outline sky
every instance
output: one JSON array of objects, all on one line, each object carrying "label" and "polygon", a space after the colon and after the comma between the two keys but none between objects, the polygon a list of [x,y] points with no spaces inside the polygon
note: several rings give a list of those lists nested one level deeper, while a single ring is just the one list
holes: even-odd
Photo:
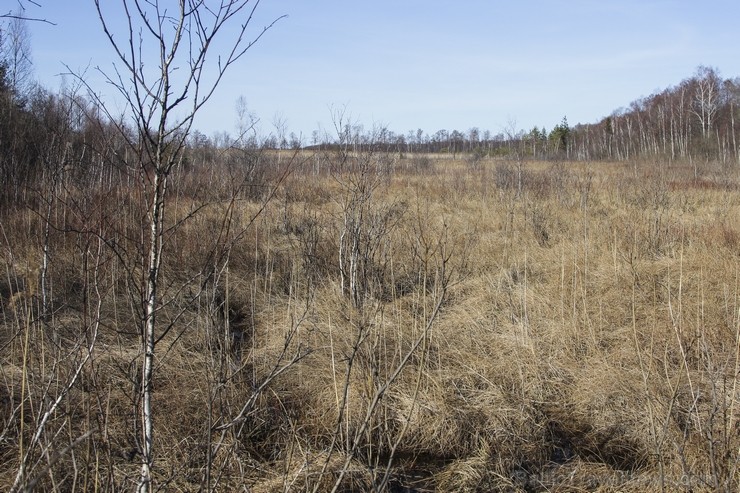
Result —
[{"label": "sky", "polygon": [[[637,99],[677,84],[694,74],[699,65],[715,67],[724,78],[740,77],[740,3],[735,0],[505,0],[372,0],[261,0],[249,29],[252,38],[279,16],[284,16],[231,68],[208,103],[200,112],[194,126],[204,133],[237,132],[237,99],[242,96],[250,112],[257,116],[261,133],[275,132],[274,123],[280,121],[309,144],[313,130],[333,131],[332,114],[344,107],[345,117],[367,128],[383,126],[402,135],[420,128],[430,135],[441,129],[465,131],[474,127],[494,133],[543,127],[550,129],[566,116],[570,124],[596,122]],[[56,24],[30,23],[32,57],[37,80],[50,89],[61,87],[64,71],[86,72],[102,97],[116,98],[97,74],[96,66],[110,73],[114,59],[91,0],[36,0],[41,7],[30,6],[28,13]],[[123,18],[111,10],[110,19],[114,28]],[[119,4],[121,0],[103,0],[104,6]]]}]

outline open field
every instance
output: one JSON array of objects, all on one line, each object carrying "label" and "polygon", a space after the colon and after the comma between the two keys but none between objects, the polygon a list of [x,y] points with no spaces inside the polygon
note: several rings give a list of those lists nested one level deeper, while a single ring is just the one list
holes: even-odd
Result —
[{"label": "open field", "polygon": [[[707,164],[525,162],[359,154],[337,164],[336,155],[269,155],[249,170],[211,164],[179,170],[169,195],[167,237],[164,245],[153,403],[156,484],[169,491],[735,491],[740,489],[740,174],[738,168]],[[113,491],[133,489],[139,475],[140,372],[145,200],[141,186],[102,178],[87,185],[71,179],[40,188],[28,206],[2,212],[3,275],[0,284],[0,490],[10,490],[23,463],[25,477],[43,491]]]}]

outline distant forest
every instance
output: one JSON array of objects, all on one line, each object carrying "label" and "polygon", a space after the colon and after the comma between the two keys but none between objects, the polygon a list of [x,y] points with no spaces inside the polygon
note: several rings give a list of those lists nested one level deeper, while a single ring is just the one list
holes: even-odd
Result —
[{"label": "distant forest", "polygon": [[[267,135],[258,135],[248,118],[242,122],[239,137],[222,132],[209,136],[193,130],[187,139],[189,150],[201,152],[232,147],[270,149],[328,149],[341,146],[373,148],[401,154],[426,153],[469,154],[475,158],[492,157],[527,159],[611,160],[618,161],[639,159],[694,160],[729,162],[740,160],[736,115],[740,101],[740,78],[723,79],[717,69],[700,66],[693,75],[674,86],[635,101],[626,108],[618,109],[597,123],[569,125],[566,117],[550,130],[536,127],[526,131],[512,127],[497,133],[473,127],[465,131],[441,129],[431,134],[421,129],[403,134],[384,128],[367,129],[361,124],[336,120],[334,134],[314,131],[308,142],[287,131],[286,124],[274,124],[275,131]],[[60,167],[75,171],[78,176],[92,176],[90,168],[98,163],[120,160],[127,143],[121,140],[121,130],[129,123],[104,111],[96,100],[85,95],[85,83],[80,80],[68,88],[55,92],[32,83],[32,70],[23,52],[29,48],[10,42],[3,43],[0,65],[0,179],[4,185],[1,200],[16,200],[23,189],[34,183],[43,171]]]},{"label": "distant forest", "polygon": [[[544,127],[535,127],[528,131],[509,128],[496,134],[473,127],[466,131],[452,130],[440,130],[430,135],[421,129],[400,135],[384,130],[364,139],[365,144],[372,142],[395,147],[398,152],[469,153],[484,156],[507,156],[531,159],[609,160],[654,159],[679,160],[699,159],[725,162],[739,159],[737,117],[740,100],[740,78],[722,79],[717,69],[700,66],[694,75],[669,88],[634,101],[626,108],[620,108],[597,123],[569,125],[566,117],[549,131]],[[363,131],[362,127],[345,126],[342,139],[363,142]]]}]

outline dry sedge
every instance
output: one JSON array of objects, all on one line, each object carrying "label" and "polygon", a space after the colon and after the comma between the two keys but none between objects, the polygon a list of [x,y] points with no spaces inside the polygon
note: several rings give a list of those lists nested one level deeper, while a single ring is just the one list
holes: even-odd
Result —
[{"label": "dry sedge", "polygon": [[[740,184],[707,167],[700,183],[680,165],[588,163],[525,163],[521,170],[486,157],[474,165],[432,155],[410,158],[372,153],[342,158],[333,154],[296,156],[292,175],[269,197],[279,177],[266,173],[251,182],[233,179],[220,184],[208,181],[239,172],[216,162],[184,171],[172,186],[163,248],[158,323],[168,329],[158,342],[152,402],[156,448],[152,481],[171,491],[671,491],[738,490],[740,330]],[[3,210],[0,342],[0,490],[10,489],[23,462],[35,487],[51,491],[109,491],[134,488],[141,463],[137,413],[140,352],[136,285],[143,274],[137,243],[142,210],[125,185],[103,184],[98,196],[69,182],[53,205],[49,263],[42,293],[40,267],[43,221],[27,209]],[[265,154],[265,169],[277,169],[277,156]]]}]

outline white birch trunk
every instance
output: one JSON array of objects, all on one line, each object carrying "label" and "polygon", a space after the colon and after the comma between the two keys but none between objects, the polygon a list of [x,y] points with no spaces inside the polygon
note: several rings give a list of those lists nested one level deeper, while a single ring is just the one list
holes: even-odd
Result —
[{"label": "white birch trunk", "polygon": [[158,170],[154,177],[154,193],[149,224],[150,241],[148,255],[148,269],[146,283],[146,297],[144,301],[144,319],[142,339],[144,354],[140,386],[141,408],[141,429],[142,465],[140,478],[137,487],[137,493],[150,493],[152,486],[151,471],[153,462],[152,388],[155,344],[155,337],[159,268],[161,263],[162,223],[164,212],[164,197],[166,181],[166,175],[161,176]]}]

